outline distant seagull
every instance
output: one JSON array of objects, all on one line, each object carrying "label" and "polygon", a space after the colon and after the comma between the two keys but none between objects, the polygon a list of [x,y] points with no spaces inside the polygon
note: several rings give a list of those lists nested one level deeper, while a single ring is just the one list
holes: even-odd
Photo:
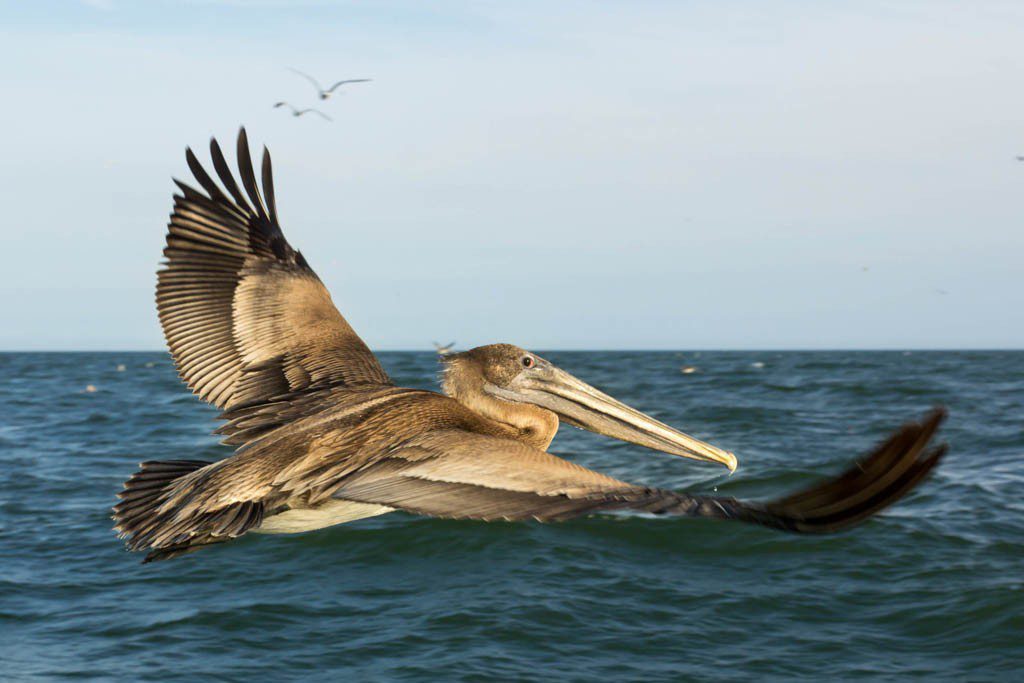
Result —
[{"label": "distant seagull", "polygon": [[438,355],[441,356],[445,356],[451,354],[455,343],[454,340],[446,345],[442,345],[435,341],[433,344]]},{"label": "distant seagull", "polygon": [[312,108],[300,109],[302,110],[296,108],[287,102],[282,101],[274,104],[273,107],[278,108],[285,106],[290,109],[294,117],[300,117],[307,113],[313,113],[317,114],[328,121],[332,121],[332,119],[324,113]]},{"label": "distant seagull", "polygon": [[940,288],[934,288],[934,291],[938,294],[943,295],[947,295],[948,291],[945,290]]},{"label": "distant seagull", "polygon": [[311,76],[291,67],[290,70],[310,81],[318,91],[318,95],[321,100],[327,100],[334,92],[339,87],[346,84],[368,82],[373,79],[351,79],[341,80],[333,84],[330,88],[324,89],[318,81]]}]

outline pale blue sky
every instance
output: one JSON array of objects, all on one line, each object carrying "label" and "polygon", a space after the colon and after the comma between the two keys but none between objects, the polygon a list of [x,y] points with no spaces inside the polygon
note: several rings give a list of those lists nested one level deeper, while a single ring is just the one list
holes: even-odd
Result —
[{"label": "pale blue sky", "polygon": [[[1024,165],[1013,158],[1024,153],[1024,4],[1017,2],[370,2],[93,2],[0,3],[0,52],[3,218],[0,228],[0,349],[159,349],[164,347],[153,307],[153,285],[175,176],[186,177],[184,146],[203,151],[211,133],[230,143],[243,122],[254,146],[267,143],[274,154],[279,207],[286,233],[326,282],[341,310],[373,348],[405,350],[455,338],[461,347],[502,340],[536,348],[935,348],[1024,346]],[[293,118],[269,106],[279,98],[313,103],[312,91],[288,66],[330,78],[374,78],[324,105],[336,122]]]}]

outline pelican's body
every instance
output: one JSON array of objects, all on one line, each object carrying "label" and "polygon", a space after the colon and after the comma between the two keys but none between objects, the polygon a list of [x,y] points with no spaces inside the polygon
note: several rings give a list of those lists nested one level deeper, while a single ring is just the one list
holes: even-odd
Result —
[{"label": "pelican's body", "polygon": [[781,500],[760,504],[630,484],[558,458],[547,451],[562,422],[667,453],[737,467],[735,455],[695,439],[625,405],[526,350],[505,343],[444,356],[443,393],[397,387],[339,311],[304,257],[289,245],[279,226],[269,153],[264,151],[261,194],[243,130],[238,141],[239,188],[216,141],[210,149],[221,186],[214,182],[189,149],[185,158],[203,192],[179,182],[157,289],[159,317],[179,374],[200,397],[222,409],[224,440],[239,450],[221,461],[159,460],[146,462],[126,483],[113,517],[130,550],[148,550],[147,560],[165,559],[252,532],[291,533],[312,530],[397,510],[439,517],[485,520],[561,520],[599,510],[635,509],[658,513],[737,520],[805,534],[849,527],[900,498],[937,464],[945,449],[927,447],[943,416],[939,410],[923,423],[907,425],[843,476]]},{"label": "pelican's body", "polygon": [[[230,482],[240,471],[248,474],[277,471],[284,467],[306,468],[334,453],[354,454],[367,450],[388,451],[416,441],[417,437],[445,435],[455,430],[463,439],[475,435],[505,440],[514,440],[530,446],[547,448],[558,427],[558,419],[541,415],[515,415],[516,425],[486,418],[451,398],[437,393],[411,389],[383,388],[372,390],[341,391],[332,396],[329,407],[288,424],[287,429],[276,429],[221,465],[216,475]],[[285,494],[279,499],[266,499],[269,511],[256,531],[268,533],[292,533],[312,530],[394,511],[392,507],[360,501],[365,498],[349,499],[343,491],[337,491],[332,496],[312,504],[305,497]]]}]

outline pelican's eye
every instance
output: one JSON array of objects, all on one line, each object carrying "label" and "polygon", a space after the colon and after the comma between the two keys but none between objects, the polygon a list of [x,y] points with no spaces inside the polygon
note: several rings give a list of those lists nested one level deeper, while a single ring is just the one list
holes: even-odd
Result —
[{"label": "pelican's eye", "polygon": [[535,362],[533,357],[528,356],[524,356],[521,361],[524,368],[530,368],[534,366]]}]

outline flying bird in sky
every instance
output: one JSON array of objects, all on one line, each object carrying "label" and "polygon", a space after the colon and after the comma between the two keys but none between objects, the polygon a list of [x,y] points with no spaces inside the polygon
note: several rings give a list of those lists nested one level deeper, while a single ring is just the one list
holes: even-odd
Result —
[{"label": "flying bird in sky", "polygon": [[[604,511],[632,510],[685,517],[738,521],[795,533],[826,533],[849,528],[897,501],[922,481],[939,462],[947,448],[929,445],[946,413],[936,408],[923,421],[908,423],[842,474],[772,501],[756,502],[629,483],[555,456],[547,451],[562,423],[662,452],[736,469],[736,455],[677,430],[613,398],[534,353],[510,344],[493,344],[443,356],[442,392],[397,387],[374,355],[334,305],[327,290],[304,256],[288,243],[279,224],[270,153],[264,148],[260,189],[243,128],[236,143],[240,187],[215,139],[210,148],[218,185],[189,149],[185,159],[200,189],[178,181],[156,290],[159,318],[178,373],[196,395],[222,410],[219,434],[238,450],[220,461],[185,459],[147,461],[128,479],[114,509],[115,528],[131,550],[147,552],[146,561],[166,559],[253,533],[297,533],[397,511],[435,517],[487,521],[557,521]],[[623,355],[618,371],[629,374],[633,360]]]},{"label": "flying bird in sky", "polygon": [[433,345],[438,355],[442,356],[447,355],[451,353],[454,346],[455,342],[453,341],[445,345],[442,345],[435,341],[434,340]]},{"label": "flying bird in sky", "polygon": [[333,121],[330,117],[322,112],[313,108],[298,109],[289,103],[284,101],[279,101],[272,106],[275,108],[287,107],[291,110],[293,117],[300,117],[308,113],[314,113],[329,121]]},{"label": "flying bird in sky", "polygon": [[373,79],[347,79],[338,81],[329,87],[325,89],[316,79],[309,75],[291,67],[290,70],[306,79],[312,83],[316,89],[321,100],[325,100],[332,96],[337,88],[343,85],[357,83],[369,82]]}]

